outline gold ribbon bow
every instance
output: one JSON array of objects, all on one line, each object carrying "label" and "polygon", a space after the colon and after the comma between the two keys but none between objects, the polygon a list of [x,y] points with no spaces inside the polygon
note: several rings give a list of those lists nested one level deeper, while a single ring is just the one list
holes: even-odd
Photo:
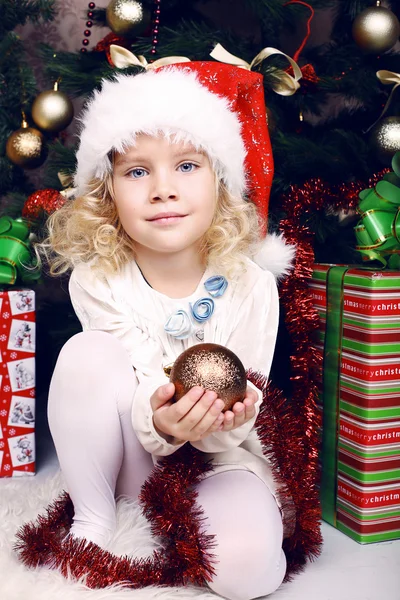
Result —
[{"label": "gold ribbon bow", "polygon": [[141,55],[137,56],[127,49],[111,43],[110,48],[110,54],[112,62],[116,68],[123,69],[132,66],[140,66],[145,69],[148,70],[168,65],[187,62],[191,62],[189,58],[181,56],[172,56],[158,59],[152,63],[148,63],[144,56]]},{"label": "gold ribbon bow", "polygon": [[366,133],[372,129],[375,125],[384,115],[387,111],[389,107],[392,100],[393,95],[395,91],[400,84],[400,74],[393,72],[385,70],[380,70],[376,72],[377,78],[385,85],[395,84],[380,115],[376,121],[366,130]]},{"label": "gold ribbon bow", "polygon": [[267,47],[260,51],[253,60],[249,63],[225,50],[221,44],[217,44],[214,49],[209,55],[216,60],[242,68],[249,70],[261,63],[270,56],[279,54],[288,59],[293,69],[294,77],[285,71],[276,68],[274,75],[277,81],[272,86],[273,90],[280,95],[287,96],[293,95],[301,85],[297,82],[302,78],[301,70],[295,61],[288,55],[272,47]]},{"label": "gold ribbon bow", "polygon": [[[277,69],[274,75],[277,81],[272,87],[275,92],[281,95],[286,96],[293,95],[299,87],[298,80],[302,78],[302,73],[296,62],[290,57],[277,49],[268,47],[264,49],[249,63],[229,53],[219,43],[209,55],[216,60],[250,70],[270,56],[277,54],[283,55],[290,63],[294,72],[294,77],[282,70]],[[110,48],[110,54],[112,62],[116,68],[123,69],[132,66],[140,66],[145,69],[149,70],[164,66],[180,63],[191,62],[189,58],[181,56],[171,56],[158,59],[152,63],[148,63],[144,56],[140,55],[137,56],[127,49],[111,43]]]}]

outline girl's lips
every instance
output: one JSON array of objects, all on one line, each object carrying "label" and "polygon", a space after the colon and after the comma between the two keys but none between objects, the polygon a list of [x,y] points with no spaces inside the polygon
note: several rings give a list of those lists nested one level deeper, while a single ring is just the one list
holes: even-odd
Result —
[{"label": "girl's lips", "polygon": [[180,222],[182,219],[186,217],[186,215],[175,215],[171,216],[162,216],[151,219],[149,222],[156,224],[162,225],[167,224],[172,224]]},{"label": "girl's lips", "polygon": [[165,211],[156,214],[152,217],[148,219],[150,221],[162,218],[176,217],[180,217],[185,216],[184,214],[175,212],[176,211]]}]

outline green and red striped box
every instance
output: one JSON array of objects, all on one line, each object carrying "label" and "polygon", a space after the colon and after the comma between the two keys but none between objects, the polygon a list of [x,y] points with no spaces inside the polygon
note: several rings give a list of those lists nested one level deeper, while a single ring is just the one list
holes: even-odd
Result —
[{"label": "green and red striped box", "polygon": [[317,343],[324,355],[324,364],[321,397],[323,408],[322,474],[321,493],[323,518],[361,544],[400,538],[400,271],[378,271],[335,265],[316,264],[310,285],[314,303],[320,317],[320,327]]}]

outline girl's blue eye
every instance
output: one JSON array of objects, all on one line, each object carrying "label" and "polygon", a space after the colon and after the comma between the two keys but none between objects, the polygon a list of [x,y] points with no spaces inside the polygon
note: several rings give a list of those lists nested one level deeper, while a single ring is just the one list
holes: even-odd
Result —
[{"label": "girl's blue eye", "polygon": [[181,171],[185,173],[189,173],[195,170],[197,167],[198,166],[193,163],[189,163],[183,163],[178,167]]},{"label": "girl's blue eye", "polygon": [[141,178],[146,175],[147,171],[141,168],[134,168],[136,169],[132,169],[129,173],[129,177],[130,176],[134,178]]}]

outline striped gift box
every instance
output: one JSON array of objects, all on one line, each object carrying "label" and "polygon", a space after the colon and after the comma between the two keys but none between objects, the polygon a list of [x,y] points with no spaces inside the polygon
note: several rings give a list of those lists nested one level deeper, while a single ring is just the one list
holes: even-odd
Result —
[{"label": "striped gift box", "polygon": [[399,481],[390,484],[369,486],[357,484],[352,480],[339,473],[338,477],[337,500],[337,518],[336,527],[350,537],[361,543],[370,543],[400,538],[400,485]]},{"label": "striped gift box", "polygon": [[400,480],[400,421],[381,422],[381,421],[366,422],[350,417],[341,411],[339,419],[338,464],[338,471],[361,483],[370,484],[385,483]]},{"label": "striped gift box", "polygon": [[[321,388],[325,416],[330,415],[324,422],[322,497],[323,518],[362,544],[400,537],[400,273],[316,264],[310,286],[314,304],[320,316],[320,326],[317,337],[317,345],[324,353],[324,364],[331,368],[327,352],[326,339],[335,327],[339,347],[329,350],[338,353],[337,374],[331,373],[332,384],[325,375]],[[332,306],[336,307],[336,315],[332,315]],[[385,498],[391,498],[388,506]]]}]

